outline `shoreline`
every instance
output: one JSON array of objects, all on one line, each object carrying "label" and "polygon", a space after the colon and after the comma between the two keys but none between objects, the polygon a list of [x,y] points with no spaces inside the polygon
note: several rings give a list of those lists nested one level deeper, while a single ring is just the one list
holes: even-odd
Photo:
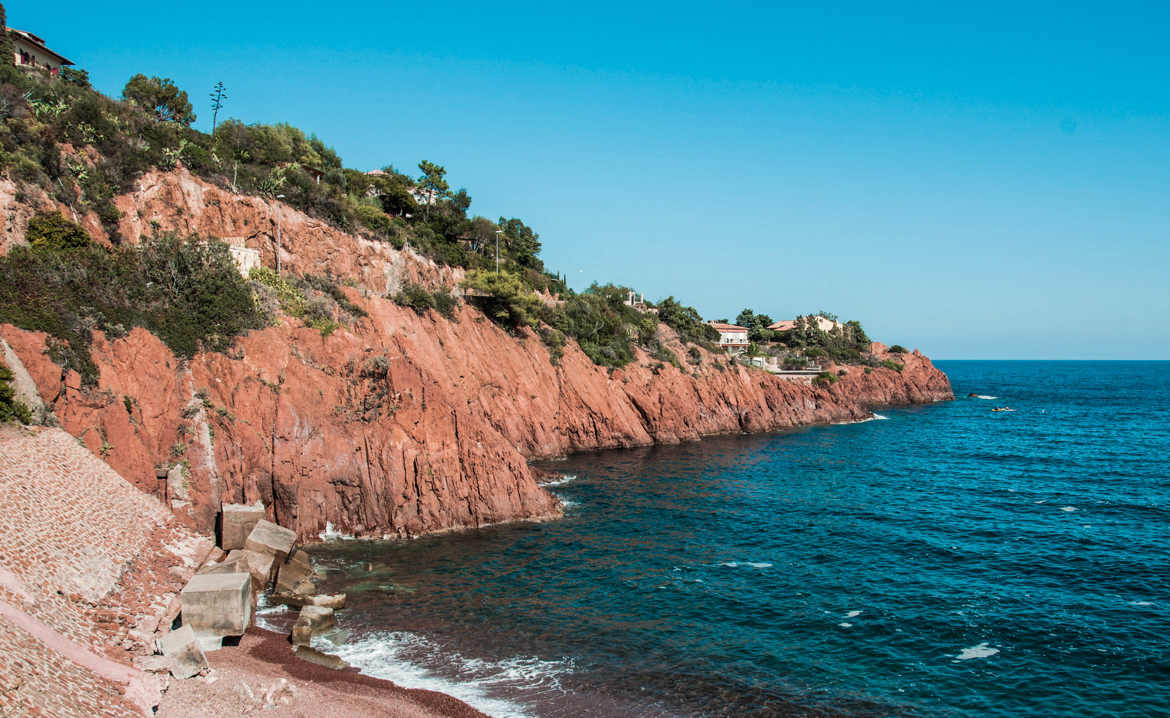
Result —
[{"label": "shoreline", "polygon": [[207,713],[223,715],[242,714],[252,708],[277,709],[271,713],[299,715],[298,709],[309,710],[316,716],[392,716],[404,718],[491,718],[456,697],[435,691],[407,688],[366,674],[353,667],[341,670],[326,668],[297,658],[290,649],[287,636],[251,625],[237,646],[227,647],[207,654],[211,670],[207,676],[173,682],[164,694],[156,715],[160,718],[179,718]]}]

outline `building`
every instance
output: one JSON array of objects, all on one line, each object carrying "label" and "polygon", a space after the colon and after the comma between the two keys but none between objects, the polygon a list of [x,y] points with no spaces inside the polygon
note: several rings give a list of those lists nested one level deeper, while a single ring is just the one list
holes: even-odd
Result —
[{"label": "building", "polygon": [[[806,319],[811,319],[815,320],[817,327],[823,331],[827,332],[840,325],[840,323],[822,316],[818,315],[811,317],[806,317]],[[789,331],[795,328],[796,324],[796,319],[791,320],[784,320],[778,321],[768,326],[768,329],[774,331]]]},{"label": "building", "polygon": [[74,65],[71,61],[47,47],[43,39],[29,32],[10,28],[6,28],[13,44],[15,65],[22,68],[43,70],[53,75],[57,75],[62,67]]},{"label": "building", "polygon": [[736,352],[744,350],[749,346],[748,329],[740,326],[715,321],[711,321],[707,323],[717,330],[720,335],[718,343],[719,346],[729,351]]}]

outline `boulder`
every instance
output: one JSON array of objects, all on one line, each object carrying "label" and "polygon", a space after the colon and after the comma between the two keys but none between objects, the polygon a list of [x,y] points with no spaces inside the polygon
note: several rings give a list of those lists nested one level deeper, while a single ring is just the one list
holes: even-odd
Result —
[{"label": "boulder", "polygon": [[291,642],[294,647],[301,646],[309,646],[313,633],[311,622],[307,617],[298,617],[293,626],[291,637]]},{"label": "boulder", "polygon": [[168,660],[170,672],[177,678],[184,679],[197,675],[208,667],[207,659],[190,624],[184,626],[167,634],[160,639],[159,646],[162,653]]},{"label": "boulder", "polygon": [[250,550],[273,555],[280,562],[284,562],[293,551],[296,539],[296,532],[263,519],[257,522],[245,541],[244,548]]},{"label": "boulder", "polygon": [[240,573],[249,572],[250,569],[243,550],[237,549],[230,552],[220,563],[209,563],[200,568],[198,573],[203,574],[228,573]]},{"label": "boulder", "polygon": [[328,594],[309,596],[309,605],[328,608],[332,610],[340,610],[344,608],[346,599],[345,593],[339,593],[335,594]]},{"label": "boulder", "polygon": [[317,632],[334,626],[334,609],[321,606],[307,605],[302,607],[297,621],[303,620],[307,620],[314,632]]},{"label": "boulder", "polygon": [[251,574],[246,572],[228,573],[196,574],[181,591],[183,623],[202,636],[238,636],[244,633],[251,621]]},{"label": "boulder", "polygon": [[305,645],[300,645],[295,647],[294,652],[297,657],[311,663],[335,670],[343,670],[349,667],[349,664],[339,657],[334,655],[323,653]]},{"label": "boulder", "polygon": [[260,501],[255,504],[224,504],[221,510],[221,547],[228,550],[245,548],[245,544],[248,537],[258,522],[265,519],[265,507]]},{"label": "boulder", "polygon": [[242,564],[246,565],[252,579],[252,588],[257,591],[264,591],[270,586],[277,567],[276,557],[271,554],[259,552],[248,549],[244,549],[241,553],[243,554]]},{"label": "boulder", "polygon": [[344,608],[346,597],[344,593],[325,595],[286,593],[277,592],[270,596],[270,602],[295,607],[313,606],[326,607],[335,610],[340,610]]},{"label": "boulder", "polygon": [[313,575],[313,571],[306,552],[298,549],[286,562],[279,564],[276,580],[276,590],[285,593],[293,593],[299,584]]}]

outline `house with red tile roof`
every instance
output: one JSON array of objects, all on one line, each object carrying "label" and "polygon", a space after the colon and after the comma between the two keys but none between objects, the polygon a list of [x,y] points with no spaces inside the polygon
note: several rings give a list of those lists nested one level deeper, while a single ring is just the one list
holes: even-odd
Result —
[{"label": "house with red tile roof", "polygon": [[48,72],[53,75],[57,75],[62,67],[75,64],[58,53],[48,48],[43,38],[29,32],[12,28],[6,28],[14,49],[14,62],[16,66],[29,69],[40,69]]},{"label": "house with red tile roof", "polygon": [[720,335],[718,343],[720,347],[732,352],[737,352],[745,349],[749,346],[748,331],[746,327],[714,321],[709,321],[708,324],[717,330]]}]

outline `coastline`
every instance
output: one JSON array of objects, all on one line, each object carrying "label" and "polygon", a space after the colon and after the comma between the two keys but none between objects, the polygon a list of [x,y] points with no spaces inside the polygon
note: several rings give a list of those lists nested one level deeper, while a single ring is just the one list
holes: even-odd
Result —
[{"label": "coastline", "polygon": [[156,714],[160,718],[185,718],[199,714],[240,715],[263,708],[266,715],[365,716],[385,716],[399,718],[490,718],[485,714],[449,695],[423,689],[411,689],[361,673],[355,668],[335,670],[309,663],[294,656],[289,647],[287,636],[252,626],[237,645],[207,654],[211,670],[207,676],[173,682],[163,697]]}]

